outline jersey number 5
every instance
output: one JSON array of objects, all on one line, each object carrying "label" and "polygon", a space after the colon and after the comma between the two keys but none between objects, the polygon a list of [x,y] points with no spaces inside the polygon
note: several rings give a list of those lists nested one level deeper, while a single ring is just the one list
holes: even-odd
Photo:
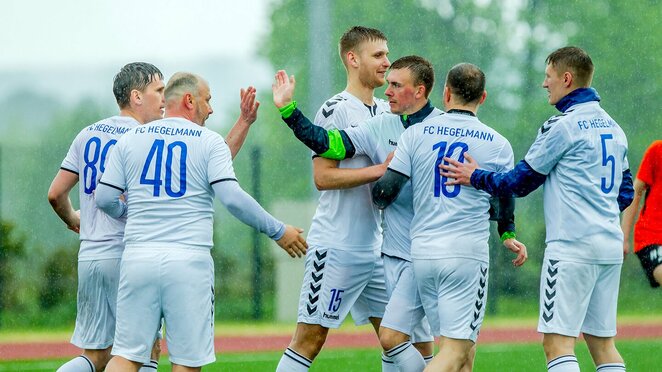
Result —
[{"label": "jersey number 5", "polygon": [[469,148],[467,144],[462,142],[453,142],[449,147],[446,141],[442,141],[433,145],[432,150],[438,150],[437,154],[437,158],[435,162],[433,171],[434,173],[434,197],[440,197],[440,193],[449,198],[454,198],[461,192],[461,185],[454,185],[450,191],[445,183],[449,180],[446,176],[441,177],[439,167],[440,163],[446,165],[450,164],[442,159],[445,157],[451,158],[456,149],[460,149],[458,160],[460,162],[464,162],[464,154]]},{"label": "jersey number 5", "polygon": [[[171,197],[182,197],[186,192],[186,166],[187,148],[186,143],[180,141],[176,141],[167,145],[167,151],[165,165],[165,190],[167,195]],[[161,185],[163,184],[161,170],[163,162],[163,155],[165,144],[165,140],[155,140],[149,152],[141,173],[140,184],[153,185],[153,196],[156,197],[160,196]],[[172,173],[173,154],[175,148],[179,148],[179,187],[177,192],[173,191],[172,186]],[[153,173],[153,177],[149,178],[148,174],[152,164],[154,162]]]},{"label": "jersey number 5", "polygon": [[607,166],[610,162],[611,168],[609,184],[607,187],[607,177],[601,177],[601,191],[606,194],[608,194],[612,190],[614,186],[615,168],[615,160],[614,156],[610,154],[608,156],[607,145],[607,140],[613,139],[613,134],[601,134],[602,158],[602,166]]}]

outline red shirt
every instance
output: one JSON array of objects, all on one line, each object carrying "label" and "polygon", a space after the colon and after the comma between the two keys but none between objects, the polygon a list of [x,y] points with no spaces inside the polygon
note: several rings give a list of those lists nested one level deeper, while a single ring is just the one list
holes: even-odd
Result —
[{"label": "red shirt", "polygon": [[657,140],[649,147],[644,155],[636,178],[642,181],[649,187],[646,193],[644,206],[642,208],[634,229],[634,240],[635,244],[634,251],[636,252],[647,246],[655,244],[662,245],[662,141]]}]

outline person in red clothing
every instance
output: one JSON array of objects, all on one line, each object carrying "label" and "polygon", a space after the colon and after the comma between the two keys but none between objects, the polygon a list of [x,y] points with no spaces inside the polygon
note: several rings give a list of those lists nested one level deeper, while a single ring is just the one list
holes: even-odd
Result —
[{"label": "person in red clothing", "polygon": [[[630,253],[631,248],[630,237],[634,223],[634,250],[639,259],[652,287],[659,287],[662,282],[662,139],[653,142],[644,155],[634,185],[635,194],[632,204],[623,212],[622,227],[624,234],[624,254]],[[639,212],[639,217],[635,225],[635,217]]]}]

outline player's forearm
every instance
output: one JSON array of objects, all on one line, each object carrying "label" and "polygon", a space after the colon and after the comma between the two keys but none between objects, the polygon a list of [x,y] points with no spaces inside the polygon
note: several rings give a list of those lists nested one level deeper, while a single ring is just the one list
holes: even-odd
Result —
[{"label": "player's forearm", "polygon": [[631,204],[623,211],[621,219],[621,224],[622,230],[624,234],[624,240],[627,241],[629,240],[632,233],[637,214],[638,214],[643,200],[645,200],[646,184],[637,178],[634,182],[634,196]]},{"label": "player's forearm", "polygon": [[250,124],[247,122],[240,116],[235,123],[231,129],[228,133],[225,139],[227,144],[230,149],[232,160],[237,155],[244,143],[250,129]]},{"label": "player's forearm", "polygon": [[72,205],[70,198],[66,195],[57,195],[57,196],[49,194],[49,202],[55,212],[62,221],[68,226],[75,226],[77,223],[77,215]]},{"label": "player's forearm", "polygon": [[514,214],[515,208],[515,198],[509,197],[500,197],[498,201],[499,205],[497,216],[497,227],[499,235],[504,241],[504,238],[515,238],[515,218]]},{"label": "player's forearm", "polygon": [[477,189],[485,191],[494,196],[503,197],[524,197],[536,189],[544,183],[546,176],[535,171],[523,160],[516,164],[515,168],[508,172],[504,173],[493,172],[479,169],[475,170],[471,176],[471,185]]},{"label": "player's forearm", "polygon": [[622,176],[622,180],[621,184],[619,188],[619,193],[617,199],[619,206],[620,212],[624,211],[627,207],[631,205],[633,201],[635,192],[633,184],[633,178],[631,173],[629,169],[624,171]]},{"label": "player's forearm", "polygon": [[367,184],[375,181],[384,175],[386,168],[382,163],[377,165],[361,168],[337,168],[333,167],[320,170],[316,169],[314,172],[314,179],[317,190],[347,189]]},{"label": "player's forearm", "polygon": [[217,197],[231,214],[242,222],[265,234],[274,240],[278,240],[285,234],[285,225],[280,221],[275,218],[265,210],[248,194],[242,189],[236,181],[233,180],[216,183],[212,186]]},{"label": "player's forearm", "polygon": [[[313,151],[325,158],[336,160],[340,160],[352,157],[355,152],[354,146],[345,132],[337,129],[327,131],[325,128],[313,124],[300,110],[295,108],[288,116],[283,116],[283,120],[292,130],[297,139]],[[281,109],[281,113],[286,114]]]},{"label": "player's forearm", "polygon": [[98,208],[102,210],[105,213],[114,218],[119,218],[123,216],[127,213],[127,205],[119,198],[123,191],[107,184],[99,183],[95,192],[95,202]]}]

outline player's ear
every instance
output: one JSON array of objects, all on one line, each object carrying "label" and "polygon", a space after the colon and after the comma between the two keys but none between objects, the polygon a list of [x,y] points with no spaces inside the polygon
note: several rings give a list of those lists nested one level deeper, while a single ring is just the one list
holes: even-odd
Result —
[{"label": "player's ear", "polygon": [[357,56],[354,51],[351,51],[351,50],[347,52],[346,58],[348,66],[355,67],[353,68],[358,68],[359,66],[359,62]]},{"label": "player's ear", "polygon": [[415,98],[419,99],[423,97],[425,97],[426,91],[426,90],[425,86],[421,84],[416,87]]},{"label": "player's ear", "polygon": [[133,103],[137,105],[141,105],[142,103],[142,94],[139,90],[135,89],[133,89],[130,93],[130,99],[131,103]]},{"label": "player's ear", "polygon": [[563,73],[563,78],[564,86],[568,88],[568,87],[572,86],[573,82],[573,76],[571,72],[567,71]]},{"label": "player's ear", "polygon": [[451,97],[451,93],[450,89],[446,84],[444,87],[443,98],[443,102],[446,104],[450,103]]},{"label": "player's ear", "polygon": [[479,101],[479,104],[484,104],[482,103],[486,100],[487,96],[487,92],[488,91],[484,90],[482,95]]},{"label": "player's ear", "polygon": [[190,93],[185,93],[182,98],[183,104],[189,109],[193,109],[194,107],[194,98],[192,94]]}]

